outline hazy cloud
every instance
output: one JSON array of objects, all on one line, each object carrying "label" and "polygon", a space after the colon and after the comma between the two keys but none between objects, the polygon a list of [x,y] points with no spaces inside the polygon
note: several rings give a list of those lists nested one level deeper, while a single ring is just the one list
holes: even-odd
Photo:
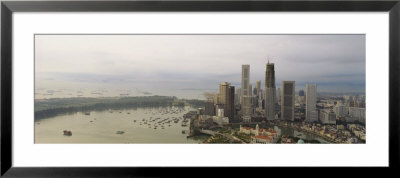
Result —
[{"label": "hazy cloud", "polygon": [[365,35],[360,35],[35,35],[35,57],[36,87],[48,87],[53,88],[70,86],[75,87],[92,86],[113,87],[119,86],[130,87],[175,89],[218,89],[218,83],[226,81],[239,86],[241,79],[241,64],[250,64],[250,73],[251,83],[255,86],[255,80],[261,80],[263,87],[265,78],[265,66],[269,56],[270,62],[275,62],[276,80],[279,87],[281,80],[296,80],[296,87],[301,88],[307,81],[317,83],[319,91],[332,91],[340,90],[344,92],[365,91]]}]

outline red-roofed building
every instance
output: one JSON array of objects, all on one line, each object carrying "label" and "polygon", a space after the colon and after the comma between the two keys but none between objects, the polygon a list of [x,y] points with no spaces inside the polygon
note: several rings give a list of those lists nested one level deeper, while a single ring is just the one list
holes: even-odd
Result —
[{"label": "red-roofed building", "polygon": [[[254,135],[250,138],[252,138],[252,143],[271,143],[271,142],[275,143],[278,137],[278,136],[277,132],[273,129],[270,128],[266,129],[260,129],[258,125],[257,123],[256,128],[244,127],[240,126],[240,131],[238,132],[250,135]],[[260,137],[255,137],[256,136],[262,136]],[[254,140],[253,138],[254,137]]]}]

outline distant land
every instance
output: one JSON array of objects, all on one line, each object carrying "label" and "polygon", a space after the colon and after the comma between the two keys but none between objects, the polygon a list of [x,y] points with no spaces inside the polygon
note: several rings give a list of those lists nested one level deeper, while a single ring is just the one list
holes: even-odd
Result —
[{"label": "distant land", "polygon": [[35,99],[35,120],[51,117],[62,114],[77,112],[86,112],[96,110],[119,109],[124,109],[144,107],[177,106],[188,106],[199,107],[204,106],[204,101],[195,99],[179,99],[174,96],[161,96],[155,95],[153,96],[146,96],[124,97],[104,97],[100,98],[86,97],[62,98],[40,99]]}]

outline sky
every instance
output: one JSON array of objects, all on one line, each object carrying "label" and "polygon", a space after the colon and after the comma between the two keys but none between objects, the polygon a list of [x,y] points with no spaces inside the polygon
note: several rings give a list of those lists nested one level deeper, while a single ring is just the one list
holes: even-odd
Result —
[{"label": "sky", "polygon": [[250,82],[254,87],[256,80],[261,80],[261,85],[264,86],[266,62],[275,63],[276,84],[279,88],[282,80],[296,81],[296,90],[305,89],[305,82],[316,83],[319,92],[332,92],[336,93],[357,92],[365,93],[365,35],[35,35],[35,88],[66,88],[112,88],[137,89],[154,92],[169,91],[169,92],[187,90],[201,91],[212,90],[217,91],[219,83],[226,81],[239,88],[241,84],[241,64],[250,64]]}]

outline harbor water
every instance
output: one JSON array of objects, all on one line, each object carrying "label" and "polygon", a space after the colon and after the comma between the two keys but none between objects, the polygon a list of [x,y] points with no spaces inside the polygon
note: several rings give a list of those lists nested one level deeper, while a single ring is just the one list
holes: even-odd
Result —
[{"label": "harbor water", "polygon": [[[181,124],[184,122],[183,115],[194,108],[188,107],[158,107],[156,108],[140,108],[121,110],[113,110],[82,112],[78,112],[71,114],[60,115],[53,117],[35,121],[35,143],[39,144],[44,143],[133,143],[177,143],[181,144],[190,143],[200,143],[206,138],[188,138],[190,121],[185,124]],[[64,130],[71,131],[72,135],[64,135]]]}]

